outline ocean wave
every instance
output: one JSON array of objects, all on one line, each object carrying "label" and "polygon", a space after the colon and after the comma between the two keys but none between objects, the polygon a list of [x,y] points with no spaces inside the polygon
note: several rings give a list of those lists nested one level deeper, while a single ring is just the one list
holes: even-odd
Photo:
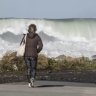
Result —
[{"label": "ocean wave", "polygon": [[79,56],[83,55],[87,56],[91,56],[96,54],[96,42],[95,44],[96,38],[96,19],[85,19],[63,20],[47,20],[43,19],[39,20],[38,19],[34,20],[30,19],[0,19],[0,38],[1,40],[0,44],[1,46],[0,53],[5,52],[5,51],[18,48],[20,42],[22,38],[22,34],[25,33],[27,33],[28,27],[29,24],[34,23],[38,26],[37,27],[38,31],[37,32],[41,37],[44,43],[44,48],[42,52],[48,55],[49,56],[57,56],[62,54],[75,56]]}]

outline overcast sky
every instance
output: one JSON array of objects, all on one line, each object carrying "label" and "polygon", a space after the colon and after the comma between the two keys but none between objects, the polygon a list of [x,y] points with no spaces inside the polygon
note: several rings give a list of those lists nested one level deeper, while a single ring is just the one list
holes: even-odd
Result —
[{"label": "overcast sky", "polygon": [[8,17],[25,18],[96,18],[96,0],[0,0],[0,17],[3,18],[7,17],[8,19]]}]

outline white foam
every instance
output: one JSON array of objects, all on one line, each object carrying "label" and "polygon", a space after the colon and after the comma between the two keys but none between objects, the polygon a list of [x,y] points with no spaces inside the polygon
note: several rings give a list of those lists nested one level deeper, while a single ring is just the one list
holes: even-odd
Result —
[{"label": "white foam", "polygon": [[[0,34],[2,34],[8,31],[9,31],[17,35],[18,34],[27,33],[28,28],[27,30],[29,24],[34,23],[37,25],[38,32],[42,31],[46,34],[50,36],[53,36],[59,39],[59,41],[53,42],[47,42],[45,46],[44,44],[44,48],[42,52],[46,53],[48,55],[53,56],[57,56],[62,54],[76,56],[84,55],[89,56],[96,54],[96,38],[95,40],[96,36],[96,20],[83,20],[67,21],[69,22],[62,20],[63,21],[47,20],[39,20],[21,19],[6,19],[2,20],[1,18],[0,23]],[[17,44],[12,44],[9,42],[2,40],[0,40],[1,41],[0,43],[1,47],[0,48],[0,52],[5,52],[5,51],[13,49],[16,50],[17,46],[18,48],[19,43]]]}]

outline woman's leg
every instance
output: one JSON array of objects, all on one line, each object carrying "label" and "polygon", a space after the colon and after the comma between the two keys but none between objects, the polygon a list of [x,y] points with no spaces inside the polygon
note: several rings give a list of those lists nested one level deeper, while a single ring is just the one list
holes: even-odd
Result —
[{"label": "woman's leg", "polygon": [[31,78],[34,79],[35,79],[36,73],[37,63],[37,59],[32,57],[30,57],[30,61],[31,65],[30,64],[31,70]]},{"label": "woman's leg", "polygon": [[31,74],[31,65],[30,58],[28,57],[23,58],[25,59],[25,61],[27,69],[27,75],[28,83],[32,83],[30,82]]}]

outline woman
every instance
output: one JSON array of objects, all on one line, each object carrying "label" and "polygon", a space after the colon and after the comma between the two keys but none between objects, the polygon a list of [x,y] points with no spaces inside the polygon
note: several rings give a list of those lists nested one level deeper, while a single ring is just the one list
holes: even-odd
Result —
[{"label": "woman", "polygon": [[26,38],[26,39],[25,43],[26,42],[25,48],[24,59],[27,66],[27,71],[28,85],[30,87],[34,87],[34,83],[33,85],[35,79],[36,73],[37,61],[38,57],[38,53],[42,50],[43,46],[42,40],[41,40],[40,36],[36,33],[37,29],[35,24],[31,24],[30,26],[29,24],[28,32]]}]

